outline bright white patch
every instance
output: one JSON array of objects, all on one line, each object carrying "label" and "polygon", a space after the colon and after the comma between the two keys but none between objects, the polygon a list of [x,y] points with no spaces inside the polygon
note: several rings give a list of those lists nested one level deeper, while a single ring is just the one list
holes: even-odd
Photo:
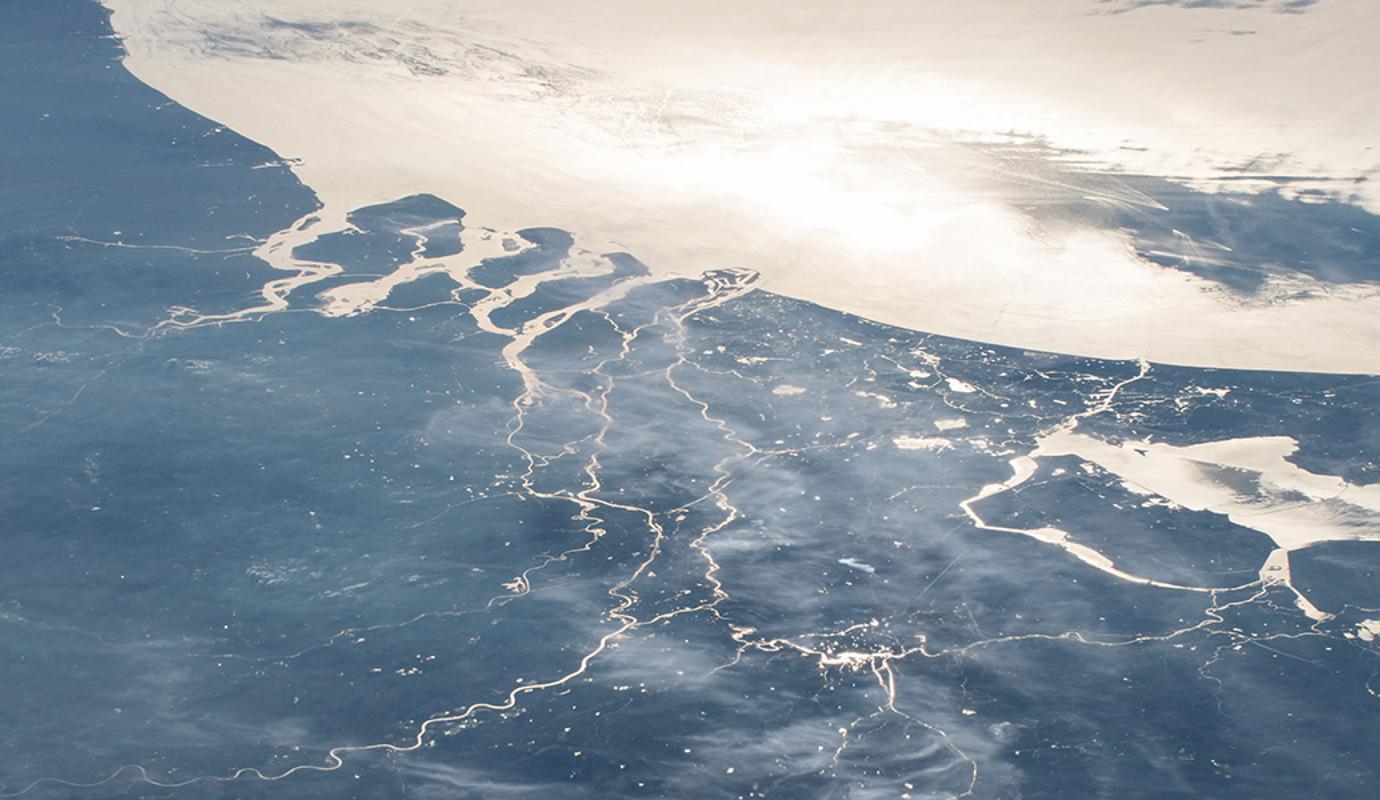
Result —
[{"label": "bright white patch", "polygon": [[1140,485],[1127,481],[1120,481],[1121,487],[1130,493],[1142,496],[1154,496],[1154,492]]},{"label": "bright white patch", "polygon": [[[1177,507],[1223,514],[1240,525],[1262,532],[1277,543],[1258,571],[1260,585],[1285,587],[1294,594],[1296,606],[1309,618],[1320,622],[1332,616],[1315,606],[1292,582],[1290,552],[1319,542],[1338,540],[1380,540],[1380,484],[1367,486],[1352,485],[1338,477],[1311,473],[1286,460],[1297,450],[1297,443],[1288,437],[1258,437],[1218,441],[1180,447],[1161,443],[1133,442],[1115,445],[1080,433],[1070,424],[1042,435],[1034,452],[1010,460],[1013,476],[1001,483],[989,484],[959,505],[979,529],[1023,535],[1058,547],[1092,567],[1132,583],[1205,593],[1228,588],[1178,585],[1127,573],[1098,550],[1071,540],[1067,532],[1054,527],[1018,528],[988,524],[972,506],[988,497],[1016,489],[1036,474],[1039,458],[1074,455],[1084,459],[1081,466],[1091,475],[1101,468]],[[1366,629],[1372,637],[1380,635],[1380,629]]]},{"label": "bright white patch", "polygon": [[877,570],[871,565],[850,557],[838,559],[838,563],[863,571],[870,574],[874,574]]},{"label": "bright white patch", "polygon": [[1357,623],[1357,628],[1356,635],[1362,640],[1368,642],[1374,641],[1378,637],[1380,637],[1380,619],[1366,619]]},{"label": "bright white patch", "polygon": [[[1351,80],[1344,91],[1320,92],[1338,74],[1380,73],[1372,3],[1321,3],[1296,16],[1254,10],[1145,8],[1131,14],[1092,14],[1090,1],[923,3],[883,0],[860,10],[818,0],[673,4],[610,0],[598,4],[469,0],[459,14],[453,0],[107,0],[132,73],[179,102],[295,160],[290,167],[324,202],[323,219],[338,220],[354,208],[427,191],[466,208],[468,222],[506,231],[549,224],[570,230],[590,251],[630,250],[660,275],[694,274],[729,263],[758,270],[767,289],[882,321],[957,337],[1053,351],[1211,366],[1350,372],[1380,372],[1380,293],[1333,286],[1246,303],[1209,281],[1139,259],[1121,229],[1069,218],[1050,225],[1031,213],[1095,191],[1099,203],[1154,209],[1156,202],[1128,188],[1087,189],[1074,170],[1042,157],[991,148],[1030,136],[1112,169],[1251,191],[1278,188],[1271,180],[1243,181],[1262,153],[1283,155],[1265,170],[1320,178],[1289,186],[1351,192],[1372,208],[1380,207],[1380,180],[1354,180],[1375,170],[1380,81]],[[357,308],[372,298],[339,296],[342,309]],[[982,48],[1000,51],[1001,58],[972,59]],[[1225,35],[1245,24],[1255,36]]]},{"label": "bright white patch", "polygon": [[[1364,539],[1380,541],[1380,485],[1356,486],[1338,477],[1311,473],[1285,459],[1297,450],[1297,441],[1283,436],[1234,439],[1180,447],[1161,443],[1127,442],[1117,446],[1083,434],[1061,430],[1041,438],[1034,457],[1075,455],[1186,508],[1225,514],[1235,523],[1263,532],[1285,550],[1295,550],[1323,541]],[[1242,491],[1245,484],[1254,491]]]},{"label": "bright white patch", "polygon": [[854,393],[860,397],[870,398],[877,401],[880,407],[887,409],[895,408],[897,403],[885,395],[878,393],[859,390]]},{"label": "bright white patch", "polygon": [[1312,620],[1329,618],[1293,585],[1289,553],[1320,542],[1342,540],[1380,540],[1380,484],[1359,487],[1338,477],[1309,472],[1286,460],[1297,450],[1297,441],[1283,436],[1233,439],[1180,447],[1161,443],[1127,442],[1117,446],[1065,428],[1043,436],[1031,457],[1076,455],[1181,507],[1223,514],[1236,523],[1268,535],[1277,545],[1259,571],[1263,584],[1285,586],[1294,593],[1297,607]]},{"label": "bright white patch", "polygon": [[967,420],[963,418],[948,418],[935,420],[933,423],[937,429],[943,431],[963,428],[967,426]]},{"label": "bright white patch", "polygon": [[788,384],[782,384],[772,388],[772,394],[779,396],[794,396],[803,394],[807,391],[804,388]]},{"label": "bright white patch", "polygon": [[959,393],[971,393],[977,390],[972,385],[960,380],[951,377],[946,379],[950,390]]},{"label": "bright white patch", "polygon": [[1228,388],[1218,388],[1192,387],[1192,390],[1201,396],[1215,396],[1220,399],[1225,397],[1232,391]]},{"label": "bright white patch", "polygon": [[893,438],[893,443],[898,449],[911,450],[942,451],[952,449],[954,444],[946,438],[938,437],[912,436],[904,435]]}]

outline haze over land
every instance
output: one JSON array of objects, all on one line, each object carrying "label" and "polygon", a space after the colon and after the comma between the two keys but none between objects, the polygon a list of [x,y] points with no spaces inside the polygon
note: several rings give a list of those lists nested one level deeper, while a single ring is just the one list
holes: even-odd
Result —
[{"label": "haze over land", "polygon": [[[1156,798],[1373,800],[1380,776],[1380,379],[1300,370],[1373,368],[1380,225],[1369,190],[1374,13],[1340,0],[1155,0],[927,5],[576,5],[120,0],[116,23],[99,0],[8,2],[0,30],[0,360],[0,800],[298,800],[547,797]],[[1037,351],[1038,346],[1295,370],[1218,369]]]}]

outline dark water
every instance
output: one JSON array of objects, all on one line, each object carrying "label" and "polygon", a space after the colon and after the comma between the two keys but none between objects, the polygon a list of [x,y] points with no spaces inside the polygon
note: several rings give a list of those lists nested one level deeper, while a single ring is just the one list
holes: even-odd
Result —
[{"label": "dark water", "polygon": [[[481,330],[469,310],[492,292],[556,269],[573,245],[564,231],[521,231],[537,247],[476,266],[466,290],[441,273],[401,286],[375,311],[334,320],[311,312],[322,282],[292,296],[292,311],[218,326],[150,330],[179,306],[213,314],[251,307],[272,271],[247,250],[317,206],[274,154],[173,104],[127,75],[101,8],[78,1],[0,4],[0,214],[0,780],[4,796],[55,798],[954,797],[1371,797],[1379,777],[1377,646],[1353,635],[1359,620],[1377,616],[1375,543],[1330,542],[1294,555],[1295,584],[1333,618],[1316,623],[1300,613],[1287,586],[1262,586],[1256,574],[1273,545],[1264,535],[1209,513],[1141,502],[1116,476],[1069,459],[1043,459],[1033,480],[975,505],[988,525],[1061,528],[1138,576],[1187,585],[1241,587],[1209,595],[1129,584],[1031,538],[977,529],[958,504],[1011,474],[1008,459],[1031,452],[1037,435],[1099,402],[1139,365],[1001,349],[888,327],[755,290],[742,272],[656,283],[632,256],[613,255],[609,274],[547,281],[492,316],[510,330],[632,280],[637,287],[599,309],[573,310],[520,354],[542,387],[533,393],[502,351],[510,336]],[[1266,434],[1296,437],[1299,467],[1362,484],[1375,481],[1377,386],[1371,379],[1154,367],[1079,427],[1094,436],[1184,444]],[[429,225],[426,256],[455,255],[465,213],[441,198],[418,196],[354,212],[355,232],[321,237],[297,255],[341,264],[335,284],[393,272],[419,244],[407,230]],[[898,449],[902,437],[944,439],[930,449]],[[1230,388],[1222,398],[1190,387]]]}]

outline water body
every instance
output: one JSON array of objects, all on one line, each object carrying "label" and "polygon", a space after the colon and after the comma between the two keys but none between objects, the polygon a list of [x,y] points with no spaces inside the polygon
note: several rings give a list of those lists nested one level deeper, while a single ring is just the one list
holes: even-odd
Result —
[{"label": "water body", "polygon": [[294,171],[319,194],[330,225],[340,230],[352,211],[423,193],[463,202],[474,224],[510,231],[544,224],[570,231],[592,251],[629,250],[660,277],[687,277],[727,265],[758,271],[763,289],[903,327],[1022,348],[1197,366],[1347,373],[1379,372],[1380,292],[1375,283],[1380,90],[1375,81],[1380,9],[1351,3],[1110,3],[1099,0],[1051,0],[1014,9],[999,0],[973,0],[962,5],[875,0],[863,11],[827,3],[506,2],[434,0],[397,0],[386,8],[360,0],[188,0],[173,8],[155,0],[107,0],[134,74],[183,103],[294,159]]},{"label": "water body", "polygon": [[[275,154],[166,100],[125,73],[104,12],[93,2],[7,4],[3,44],[4,232],[0,245],[0,504],[5,557],[0,562],[0,796],[33,798],[772,797],[1370,796],[1379,765],[1375,573],[1380,564],[1372,518],[1380,435],[1373,378],[1169,367],[1003,348],[884,325],[762,290],[753,272],[727,268],[676,280],[654,275],[634,254],[605,253],[556,228],[487,229],[469,219],[463,197],[405,196],[330,218]],[[1330,521],[1307,542],[1274,526],[1283,512]]]}]

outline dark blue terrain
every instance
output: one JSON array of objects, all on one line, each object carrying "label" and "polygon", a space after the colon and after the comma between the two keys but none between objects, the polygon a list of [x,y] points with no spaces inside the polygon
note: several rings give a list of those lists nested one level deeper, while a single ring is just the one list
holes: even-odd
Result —
[{"label": "dark blue terrain", "polygon": [[[1219,515],[1146,502],[1115,476],[1069,457],[1042,459],[1032,480],[972,504],[989,526],[1059,528],[1139,576],[1218,592],[1178,591],[1122,581],[1034,538],[979,528],[961,504],[1013,475],[1009,460],[1032,452],[1040,434],[1087,410],[1078,430],[1101,438],[1186,444],[1263,435],[1297,438],[1299,467],[1361,485],[1377,481],[1380,385],[1373,378],[1188,369],[1112,362],[987,346],[886,326],[753,289],[751,274],[728,269],[697,280],[654,281],[632,255],[608,254],[605,272],[551,276],[579,246],[553,227],[515,232],[531,247],[474,265],[461,282],[439,270],[402,285],[369,312],[331,318],[314,313],[319,291],[388,274],[415,257],[462,258],[463,210],[429,194],[355,211],[350,227],[298,248],[297,257],[338,264],[339,273],[293,292],[288,311],[185,326],[158,323],[251,308],[274,271],[251,250],[318,207],[277,155],[172,103],[125,72],[103,9],[89,0],[0,1],[0,546],[0,798],[420,798],[616,797],[1372,798],[1380,781],[1380,643],[1357,635],[1362,620],[1380,617],[1380,544],[1330,541],[1293,555],[1294,585],[1329,616],[1307,619],[1288,588],[1258,577],[1272,541]],[[1371,281],[1338,250],[1304,272]],[[1298,224],[1352,224],[1322,208],[1303,221],[1268,195],[1261,206]],[[1308,261],[1284,241],[1276,271]]]}]

